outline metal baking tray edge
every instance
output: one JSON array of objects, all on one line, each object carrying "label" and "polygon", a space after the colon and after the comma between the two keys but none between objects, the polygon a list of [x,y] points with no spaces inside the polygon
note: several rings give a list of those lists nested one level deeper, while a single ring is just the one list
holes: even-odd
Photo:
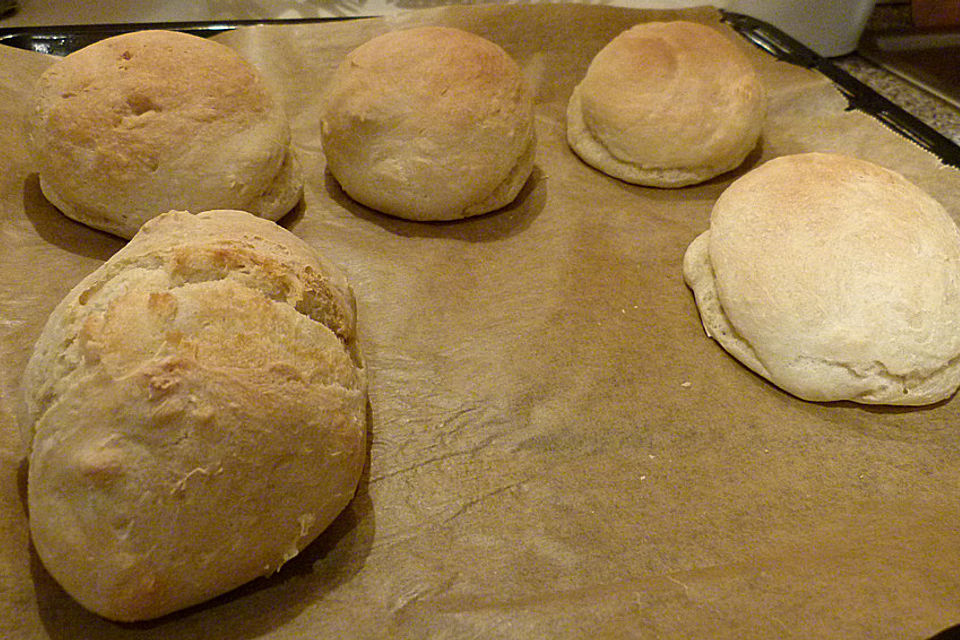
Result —
[{"label": "metal baking tray edge", "polygon": [[143,22],[25,27],[0,28],[0,44],[31,51],[58,56],[64,56],[76,50],[105,38],[130,32],[151,29],[160,29],[181,31],[204,37],[208,37],[240,27],[268,24],[308,24],[363,19],[368,16],[330,16],[326,17],[281,19],[261,19],[191,22]]},{"label": "metal baking tray edge", "polygon": [[850,109],[856,109],[874,117],[888,127],[932,153],[946,164],[960,168],[960,146],[842,69],[826,58],[822,57],[778,29],[763,21],[738,13],[721,11],[724,21],[749,41],[781,60],[800,66],[813,69],[828,77],[846,97]]},{"label": "metal baking tray edge", "polygon": [[[888,127],[932,153],[946,164],[960,168],[960,146],[834,64],[768,23],[739,13],[721,10],[723,20],[746,39],[780,60],[817,71],[829,78],[848,99],[848,109],[855,109],[872,116]],[[126,32],[159,28],[183,31],[205,37],[214,35],[240,27],[267,24],[297,24],[359,19],[364,17],[346,16],[273,20],[239,20],[208,22],[144,23],[34,27],[23,27],[0,29],[0,44],[41,53],[61,56],[104,38]]]}]

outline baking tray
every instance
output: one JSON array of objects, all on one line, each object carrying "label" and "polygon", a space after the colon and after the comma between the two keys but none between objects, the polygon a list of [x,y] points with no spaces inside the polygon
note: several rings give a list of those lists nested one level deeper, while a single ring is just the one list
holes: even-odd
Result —
[{"label": "baking tray", "polygon": [[[747,15],[721,10],[724,21],[749,41],[779,59],[800,66],[816,70],[831,79],[848,100],[850,109],[857,109],[874,117],[890,128],[937,156],[946,164],[960,168],[960,146],[907,111],[895,104],[836,65],[770,24]],[[267,24],[298,24],[360,19],[364,17],[328,17],[261,20],[239,20],[208,22],[150,23],[136,23],[34,27],[23,27],[0,29],[0,44],[46,54],[62,56],[104,38],[132,31],[161,28],[182,31],[204,37],[208,37],[240,27]]]},{"label": "baking tray", "polygon": [[[836,67],[832,62],[819,57],[767,24],[736,14],[725,14],[725,20],[748,40],[775,57],[796,65],[817,70],[832,79],[847,97],[851,108],[873,115],[903,135],[932,151],[946,161],[957,161],[958,151],[955,145],[924,125],[911,115],[896,107]],[[38,52],[62,55],[110,35],[147,28],[163,28],[180,30],[203,36],[209,36],[226,32],[241,26],[272,23],[321,22],[325,20],[286,21],[255,21],[204,23],[103,25],[79,27],[55,27],[40,29],[16,29],[0,30],[0,43]],[[432,227],[428,233],[439,239],[446,233],[452,238],[468,239],[481,238],[475,228],[460,226]],[[933,636],[938,640],[957,637],[957,626]],[[665,580],[676,584],[686,592],[688,586],[675,580],[668,574]],[[328,548],[321,546],[319,551],[314,552],[313,559],[326,554]],[[69,627],[59,629],[58,637],[69,637]],[[480,227],[490,227],[491,219],[480,221]],[[501,243],[472,242],[473,245],[496,245]],[[705,188],[715,192],[719,185],[715,184]],[[53,616],[68,617],[55,609]],[[61,601],[48,599],[47,606]],[[566,607],[568,603],[560,599],[560,605]],[[457,430],[463,427],[454,423]],[[396,233],[396,228],[388,231]]]}]

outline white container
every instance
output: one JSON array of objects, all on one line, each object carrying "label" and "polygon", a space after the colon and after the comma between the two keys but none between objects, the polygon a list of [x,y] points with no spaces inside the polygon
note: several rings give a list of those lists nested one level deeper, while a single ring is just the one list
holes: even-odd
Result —
[{"label": "white container", "polygon": [[847,54],[854,51],[875,5],[875,0],[729,0],[725,3],[715,3],[732,11],[760,19],[778,28],[822,56],[831,57]]}]

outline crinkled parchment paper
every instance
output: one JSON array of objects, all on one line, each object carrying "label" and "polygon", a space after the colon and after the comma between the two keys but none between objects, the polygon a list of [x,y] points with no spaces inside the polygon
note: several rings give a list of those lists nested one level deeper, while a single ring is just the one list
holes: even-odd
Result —
[{"label": "crinkled parchment paper", "polygon": [[[707,226],[711,204],[734,177],[776,155],[813,150],[846,151],[897,169],[938,197],[955,217],[960,215],[960,174],[861,113],[845,111],[846,102],[823,76],[772,59],[743,40],[769,90],[770,110],[761,147],[740,170],[703,185],[677,190],[644,189],[606,177],[580,162],[564,143],[564,109],[568,95],[594,54],[615,34],[641,20],[681,16],[719,25],[715,11],[645,12],[611,7],[537,4],[435,10],[339,23],[252,27],[217,36],[262,69],[283,96],[308,181],[304,203],[282,223],[346,269],[358,298],[361,339],[370,374],[370,446],[368,466],[355,500],[328,531],[280,572],[209,603],[150,623],[118,626],[83,611],[44,572],[30,546],[24,504],[25,466],[16,427],[18,379],[47,314],[69,289],[121,246],[119,240],[68,221],[43,199],[20,124],[29,101],[31,84],[49,59],[12,49],[0,50],[0,351],[3,361],[0,416],[0,638],[81,639],[511,638],[924,638],[960,620],[960,398],[920,410],[802,402],[753,375],[706,337],[680,271],[684,249]],[[516,203],[496,213],[460,222],[433,224],[394,220],[350,202],[327,175],[319,137],[319,111],[325,82],[345,52],[378,33],[417,23],[439,23],[469,29],[502,45],[518,60],[536,94],[539,143],[535,173]]]}]

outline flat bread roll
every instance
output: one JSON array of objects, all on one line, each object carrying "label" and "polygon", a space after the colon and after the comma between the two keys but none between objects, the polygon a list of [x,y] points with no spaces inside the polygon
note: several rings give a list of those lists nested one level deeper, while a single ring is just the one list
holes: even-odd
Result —
[{"label": "flat bread roll", "polygon": [[30,126],[32,152],[37,164],[42,192],[64,215],[89,226],[129,239],[150,218],[173,209],[195,212],[213,209],[241,209],[271,220],[279,219],[296,205],[302,194],[302,172],[290,145],[290,132],[285,113],[256,69],[223,44],[188,34],[152,29],[117,36],[91,44],[55,62],[39,79]]},{"label": "flat bread roll", "polygon": [[366,378],[357,350],[353,296],[343,276],[291,233],[271,222],[237,210],[198,213],[171,212],[148,221],[130,243],[75,287],[51,314],[24,374],[25,416],[22,435],[29,448],[28,497],[30,529],[35,550],[52,577],[83,606],[111,620],[132,621],[154,618],[206,600],[279,569],[329,525],[353,497],[366,457]]},{"label": "flat bread roll", "polygon": [[569,145],[584,162],[607,174],[627,182],[647,186],[675,188],[702,182],[739,166],[758,143],[765,114],[765,99],[762,85],[748,58],[738,47],[710,26],[684,21],[640,23],[615,37],[594,57],[584,77],[571,94],[567,109],[567,137]]},{"label": "flat bread roll", "polygon": [[504,207],[515,199],[533,170],[535,146],[532,97],[514,60],[499,46],[476,35],[452,27],[419,27],[390,32],[374,38],[349,53],[337,69],[328,88],[321,126],[322,143],[330,172],[351,199],[378,211],[410,220],[453,220],[486,213]]},{"label": "flat bread roll", "polygon": [[848,400],[865,404],[924,405],[949,398],[960,385],[960,232],[942,205],[897,173],[865,161],[837,154],[809,153],[776,158],[738,179],[720,196],[712,212],[710,228],[689,246],[683,263],[684,278],[693,291],[706,333],[749,368],[799,398],[816,401]]}]

